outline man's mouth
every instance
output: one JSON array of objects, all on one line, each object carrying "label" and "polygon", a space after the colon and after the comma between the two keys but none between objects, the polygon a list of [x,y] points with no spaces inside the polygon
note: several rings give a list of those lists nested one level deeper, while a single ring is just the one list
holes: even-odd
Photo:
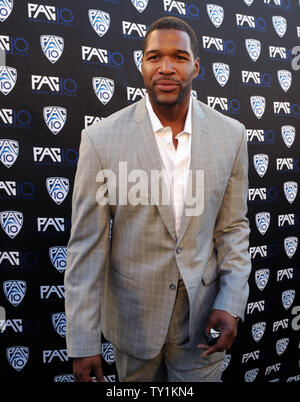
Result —
[{"label": "man's mouth", "polygon": [[179,86],[177,82],[172,80],[159,80],[154,83],[155,87],[162,91],[169,92],[174,90],[178,88],[178,86]]}]

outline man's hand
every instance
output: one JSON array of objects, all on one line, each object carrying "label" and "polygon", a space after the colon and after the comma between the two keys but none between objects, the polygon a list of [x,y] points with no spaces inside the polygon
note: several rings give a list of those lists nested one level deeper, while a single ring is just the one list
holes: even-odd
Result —
[{"label": "man's hand", "polygon": [[93,378],[90,376],[92,369],[94,373],[98,382],[104,382],[104,379],[102,369],[102,361],[100,355],[95,355],[95,356],[76,358],[73,359],[73,371],[75,378],[75,382],[94,382]]},{"label": "man's hand", "polygon": [[205,357],[211,354],[216,352],[220,352],[230,348],[237,334],[237,318],[226,312],[222,310],[213,310],[209,317],[208,323],[204,332],[208,334],[211,328],[219,329],[222,332],[216,344],[212,346],[208,346],[207,344],[201,344],[197,345],[197,349],[206,349],[202,356]]}]

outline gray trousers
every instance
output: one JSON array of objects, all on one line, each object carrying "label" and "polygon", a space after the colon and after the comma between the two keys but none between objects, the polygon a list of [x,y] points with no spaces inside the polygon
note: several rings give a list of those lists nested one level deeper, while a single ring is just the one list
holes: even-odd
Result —
[{"label": "gray trousers", "polygon": [[173,312],[165,342],[161,350],[157,356],[149,360],[139,359],[128,355],[120,351],[114,346],[118,376],[120,382],[219,382],[221,379],[224,354],[219,352],[220,359],[216,361],[215,356],[211,362],[211,357],[202,358],[202,351],[188,348],[189,336],[189,303],[186,289],[183,280],[179,280],[176,300]]}]

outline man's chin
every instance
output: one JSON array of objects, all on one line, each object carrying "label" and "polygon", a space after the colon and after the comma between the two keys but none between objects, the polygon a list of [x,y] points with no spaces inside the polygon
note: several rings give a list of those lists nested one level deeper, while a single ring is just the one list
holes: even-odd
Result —
[{"label": "man's chin", "polygon": [[170,107],[178,104],[182,101],[181,96],[169,94],[164,94],[162,95],[155,95],[152,99],[157,105]]}]

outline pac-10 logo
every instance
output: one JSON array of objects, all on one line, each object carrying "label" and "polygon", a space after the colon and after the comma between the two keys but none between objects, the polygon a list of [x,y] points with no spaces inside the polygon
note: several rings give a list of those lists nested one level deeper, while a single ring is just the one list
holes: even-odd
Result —
[{"label": "pac-10 logo", "polygon": [[29,356],[29,348],[24,346],[13,346],[15,347],[10,347],[6,349],[6,353],[7,359],[10,365],[17,371],[21,371],[25,366],[28,360]]},{"label": "pac-10 logo", "polygon": [[32,117],[29,111],[25,110],[17,110],[2,108],[4,109],[0,109],[0,127],[15,128],[29,129],[32,127],[30,126],[32,119]]},{"label": "pac-10 logo", "polygon": [[0,90],[4,95],[8,95],[13,89],[16,83],[17,79],[17,71],[15,68],[6,66],[0,66]]},{"label": "pac-10 logo", "polygon": [[18,156],[19,152],[19,145],[17,141],[8,139],[1,139],[0,142],[0,160],[4,165],[5,167],[10,168],[15,162]]},{"label": "pac-10 logo", "polygon": [[208,36],[203,36],[202,38],[203,46],[203,50],[206,51],[217,53],[225,54],[233,56],[235,56],[236,45],[233,41],[229,40],[225,40],[221,38],[210,37]]},{"label": "pac-10 logo", "polygon": [[70,78],[65,78],[65,79],[58,77],[52,76],[48,76],[32,75],[31,77],[32,89],[33,93],[47,93],[56,92],[62,95],[72,95],[72,96],[76,95],[77,85],[76,81]]},{"label": "pac-10 logo", "polygon": [[59,205],[63,202],[67,195],[69,191],[69,180],[68,178],[58,177],[51,177],[46,179],[46,186],[49,194],[54,202],[58,205]]},{"label": "pac-10 logo", "polygon": [[[15,55],[28,56],[27,50],[28,50],[29,45],[26,39],[19,37],[16,38],[5,35],[0,35],[0,50],[4,50],[7,54],[11,55]],[[0,8],[0,14],[1,12],[1,6]]]},{"label": "pac-10 logo", "polygon": [[6,20],[8,18],[12,11],[14,3],[13,0],[2,0],[0,3],[0,22],[2,22]]},{"label": "pac-10 logo", "polygon": [[167,13],[177,14],[182,15],[188,18],[197,19],[198,15],[199,17],[199,11],[198,7],[193,4],[188,5],[188,4],[181,1],[169,0],[163,0],[164,10]]},{"label": "pac-10 logo", "polygon": [[16,211],[4,211],[0,213],[0,221],[2,229],[3,229],[8,236],[12,239],[17,236],[21,229],[23,225],[23,216],[22,212]]},{"label": "pac-10 logo", "polygon": [[52,21],[58,24],[68,25],[71,26],[74,19],[74,15],[73,15],[72,11],[66,8],[59,9],[54,6],[40,4],[32,3],[28,3],[28,16],[29,20],[35,19],[39,22]]}]

